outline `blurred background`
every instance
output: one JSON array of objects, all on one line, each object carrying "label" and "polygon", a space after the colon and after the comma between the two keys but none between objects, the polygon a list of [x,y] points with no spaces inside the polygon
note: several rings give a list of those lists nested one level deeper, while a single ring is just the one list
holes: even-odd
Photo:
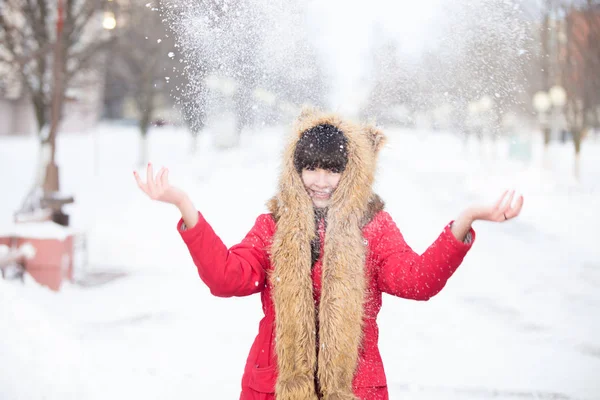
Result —
[{"label": "blurred background", "polygon": [[526,196],[520,219],[501,226],[477,225],[478,242],[443,292],[425,304],[388,298],[380,317],[382,351],[391,399],[478,399],[487,398],[600,399],[600,253],[597,230],[600,219],[600,2],[588,0],[369,1],[213,0],[0,0],[0,332],[0,399],[209,398],[237,398],[244,362],[261,316],[258,296],[234,300],[213,298],[200,280],[176,229],[178,210],[149,200],[138,189],[130,172],[137,169],[144,175],[146,163],[169,167],[172,183],[185,189],[228,246],[241,240],[276,189],[281,150],[301,107],[308,105],[380,126],[391,140],[382,153],[377,189],[413,249],[423,252],[447,222],[470,204],[491,203],[508,187]]}]

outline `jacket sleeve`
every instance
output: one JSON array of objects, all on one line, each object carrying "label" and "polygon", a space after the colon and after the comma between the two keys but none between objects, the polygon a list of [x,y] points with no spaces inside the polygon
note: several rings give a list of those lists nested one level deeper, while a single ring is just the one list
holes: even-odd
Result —
[{"label": "jacket sleeve", "polygon": [[381,291],[403,298],[418,300],[428,300],[442,290],[448,280],[460,265],[475,239],[475,233],[473,229],[468,233],[464,242],[458,240],[451,231],[453,221],[446,225],[443,231],[434,242],[422,255],[417,254],[406,243],[400,231],[388,213],[382,211],[382,234],[375,248],[377,258],[379,263],[378,284]]},{"label": "jacket sleeve", "polygon": [[258,217],[254,226],[242,241],[228,249],[200,213],[198,222],[193,228],[187,229],[181,218],[177,225],[177,229],[186,245],[197,268],[200,278],[208,287],[213,295],[220,297],[245,296],[262,291],[266,283],[266,270],[268,263],[267,244],[268,218],[272,218],[267,213]]}]

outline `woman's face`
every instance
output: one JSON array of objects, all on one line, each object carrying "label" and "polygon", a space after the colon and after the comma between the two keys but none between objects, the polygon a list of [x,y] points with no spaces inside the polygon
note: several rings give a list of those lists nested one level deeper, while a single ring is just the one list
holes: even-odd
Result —
[{"label": "woman's face", "polygon": [[302,171],[301,177],[304,185],[313,202],[314,206],[318,208],[324,208],[328,206],[333,192],[336,188],[340,180],[341,173],[338,173],[318,168],[311,170],[305,168]]}]

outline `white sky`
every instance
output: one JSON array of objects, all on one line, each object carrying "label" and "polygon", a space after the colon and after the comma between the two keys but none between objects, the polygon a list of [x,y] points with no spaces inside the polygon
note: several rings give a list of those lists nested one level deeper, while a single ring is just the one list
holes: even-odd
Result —
[{"label": "white sky", "polygon": [[[469,17],[486,18],[494,4],[505,0],[470,0],[466,2],[457,2],[450,0],[309,0],[306,4],[310,26],[308,28],[310,36],[314,36],[315,41],[323,53],[328,70],[332,75],[334,93],[330,104],[335,110],[352,113],[356,111],[358,100],[372,82],[367,73],[371,58],[370,50],[372,41],[379,43],[387,37],[393,37],[401,53],[410,56],[416,56],[427,47],[436,44],[445,30],[452,29],[451,24],[461,26],[461,20],[465,18],[464,7],[469,10]],[[507,0],[533,17],[539,10],[541,0]]]},{"label": "white sky", "polygon": [[434,41],[444,17],[442,5],[448,0],[391,1],[387,0],[377,0],[354,2],[346,0],[333,0],[323,1],[313,0],[308,3],[308,19],[315,24],[309,28],[322,52],[329,71],[333,74],[334,94],[332,100],[332,107],[341,111],[354,112],[356,94],[366,89],[364,85],[369,83],[361,80],[367,71],[370,61],[370,41],[391,37],[399,38],[400,50],[408,54],[418,54],[428,42]]}]

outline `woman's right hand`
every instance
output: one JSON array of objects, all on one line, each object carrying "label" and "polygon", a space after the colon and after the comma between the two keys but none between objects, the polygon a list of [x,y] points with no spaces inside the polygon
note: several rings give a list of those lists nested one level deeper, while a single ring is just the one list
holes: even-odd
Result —
[{"label": "woman's right hand", "polygon": [[183,203],[187,196],[185,192],[171,185],[168,180],[168,175],[169,171],[164,167],[160,169],[155,178],[154,177],[153,168],[151,163],[148,163],[147,172],[147,182],[144,182],[136,171],[134,171],[134,176],[139,187],[142,191],[148,195],[151,199],[167,203],[172,204],[178,207]]}]

